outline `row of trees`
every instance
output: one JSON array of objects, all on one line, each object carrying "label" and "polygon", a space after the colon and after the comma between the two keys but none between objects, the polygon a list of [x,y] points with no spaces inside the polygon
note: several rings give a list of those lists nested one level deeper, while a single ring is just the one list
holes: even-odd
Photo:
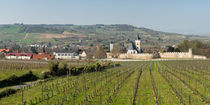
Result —
[{"label": "row of trees", "polygon": [[[99,44],[98,44],[94,46],[88,56],[90,58],[94,57],[95,58],[100,59],[107,58],[106,51],[104,50],[104,46],[102,46]],[[126,51],[126,50],[122,45],[118,44],[114,44],[113,49],[111,52],[113,56],[114,57],[120,56],[118,55],[121,53],[125,53]]]},{"label": "row of trees", "polygon": [[74,75],[79,75],[77,74],[92,72],[104,70],[106,68],[117,66],[119,66],[119,64],[118,63],[110,62],[103,62],[99,63],[99,62],[91,64],[89,64],[82,66],[70,66],[65,62],[50,61],[48,66],[50,71],[49,71],[48,75],[56,76],[69,74]]},{"label": "row of trees", "polygon": [[206,55],[204,56],[210,57],[210,52],[209,54],[210,50],[210,43],[206,43],[196,40],[191,41],[185,40],[183,42],[178,45],[178,49],[183,52],[187,52],[189,48],[192,48],[193,52],[193,54],[202,55]]}]

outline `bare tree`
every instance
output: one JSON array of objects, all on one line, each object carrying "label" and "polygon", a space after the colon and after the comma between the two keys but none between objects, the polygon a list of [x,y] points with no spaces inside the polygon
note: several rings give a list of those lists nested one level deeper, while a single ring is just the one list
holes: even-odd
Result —
[{"label": "bare tree", "polygon": [[104,50],[103,46],[102,46],[98,44],[97,45],[96,44],[92,50],[93,55],[95,58],[102,59],[107,57],[106,54],[105,50]]},{"label": "bare tree", "polygon": [[113,57],[117,58],[120,54],[125,52],[125,50],[123,48],[120,44],[115,44],[113,48],[112,53]]},{"label": "bare tree", "polygon": [[153,58],[160,58],[160,53],[159,55],[158,51],[153,51]]}]

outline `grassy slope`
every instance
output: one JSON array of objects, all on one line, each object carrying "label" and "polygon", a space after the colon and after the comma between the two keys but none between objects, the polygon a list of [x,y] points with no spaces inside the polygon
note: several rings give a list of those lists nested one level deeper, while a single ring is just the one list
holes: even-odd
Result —
[{"label": "grassy slope", "polygon": [[159,68],[155,67],[153,73],[154,78],[156,85],[158,91],[160,95],[160,103],[162,103],[166,105],[179,105],[180,103],[178,99],[177,99],[175,95],[172,91],[172,90],[169,85],[157,71],[157,69]]},{"label": "grassy slope", "polygon": [[[66,31],[72,33],[88,36],[102,40],[102,43],[109,43],[109,40],[113,40],[117,42],[125,42],[129,39],[133,40],[137,37],[136,36],[139,32],[142,39],[142,43],[144,44],[144,47],[149,46],[153,46],[159,44],[159,45],[174,44],[180,43],[182,40],[187,39],[192,40],[196,39],[198,40],[209,41],[210,39],[210,38],[206,37],[188,36],[172,33],[166,33],[152,30],[144,28],[138,28],[133,26],[127,25],[104,25],[100,26],[94,25],[77,25],[71,26],[59,25],[61,26],[53,25],[46,26],[40,25],[36,26],[30,25],[23,26],[29,31],[20,31],[22,26],[20,25],[11,25],[6,27],[4,26],[0,26],[0,34],[1,40],[9,39],[16,42],[25,43],[34,43],[38,41],[48,42],[53,40],[47,39],[49,40],[43,40],[38,37],[42,33],[47,33],[56,34],[64,29],[64,31]],[[29,37],[25,40],[24,38],[26,34],[24,33],[29,33]],[[58,41],[54,43],[59,43],[59,41]],[[40,33],[39,31],[40,28]]]},{"label": "grassy slope", "polygon": [[[200,105],[205,104],[201,101],[201,97],[200,99],[199,95],[196,95],[192,93],[194,92],[190,89],[177,78],[170,74],[166,74],[170,77],[170,80],[173,84],[174,88],[175,87],[179,94],[181,94],[183,99],[183,102],[188,105],[189,103],[189,95],[191,98],[191,103],[193,103],[193,105]],[[165,71],[166,69],[166,71],[170,69],[168,68],[163,65],[162,64],[162,68],[164,68],[163,70]]]},{"label": "grassy slope", "polygon": [[113,101],[113,105],[128,105],[132,103],[132,100],[130,99],[133,99],[134,89],[134,85],[135,85],[138,73],[139,73],[137,69],[135,72],[131,77],[132,78],[128,78],[130,79],[126,81],[124,86],[120,89],[119,94],[118,93],[116,97]]},{"label": "grassy slope", "polygon": [[9,34],[14,33],[18,33],[20,28],[19,26],[14,25],[12,26],[0,26],[0,30],[1,28],[0,33],[11,33]]},{"label": "grassy slope", "polygon": [[[37,97],[40,97],[41,95],[41,86],[37,86],[39,87],[34,87],[30,89],[25,90],[24,93],[24,100],[25,100],[29,101],[30,99],[34,100],[36,96]],[[3,105],[13,105],[21,102],[21,97],[17,97],[22,95],[20,94],[22,93],[18,93],[13,95],[12,95],[8,97],[2,98],[1,101]],[[66,77],[60,77],[62,78],[58,78],[54,80],[50,81],[46,83],[44,83],[44,86],[51,85],[53,84],[51,83],[56,83],[57,81],[62,85],[63,81],[62,83],[63,80],[66,81]],[[82,84],[81,84],[83,80],[83,77],[81,76],[73,76],[72,75],[71,80],[79,82],[78,88],[80,88],[84,85]],[[81,99],[84,99],[84,93],[79,93],[77,97],[76,103],[80,102]],[[96,78],[98,76],[94,76],[99,74],[99,72],[95,72],[98,74],[90,73],[85,74],[86,76],[91,77],[91,75]],[[56,96],[50,100],[49,99],[49,103],[50,101],[54,102],[55,98],[59,98],[58,99],[63,95],[58,95]],[[71,92],[75,91],[73,90],[75,89],[70,89]],[[44,94],[46,95],[48,91],[45,91]],[[115,68],[111,68],[113,69],[109,69],[111,70],[115,70]],[[54,94],[55,96],[56,94],[56,88]],[[100,82],[99,81],[98,86],[100,86]],[[58,87],[61,89],[62,89],[62,86]],[[42,103],[39,104],[47,103],[46,102],[46,101]],[[120,67],[123,68],[125,68],[125,66]],[[119,67],[118,70],[121,70]],[[92,89],[94,88],[89,88]],[[90,89],[89,91],[91,91]]]},{"label": "grassy slope", "polygon": [[[73,84],[73,81],[78,82],[77,89],[82,90],[84,85],[84,81],[83,77],[85,76],[87,85],[89,87],[86,92],[86,94],[91,95],[95,89],[100,89],[97,93],[98,95],[94,96],[92,99],[88,99],[88,103],[95,105],[100,105],[100,94],[102,94],[101,98],[103,103],[107,100],[108,96],[107,92],[109,87],[111,96],[114,88],[113,87],[114,83],[117,86],[118,80],[120,81],[122,77],[128,75],[128,73],[118,77],[117,74],[113,75],[108,78],[112,81],[106,83],[106,79],[104,78],[96,83],[96,86],[90,83],[91,80],[98,80],[100,76],[105,76],[105,72],[100,73],[96,72],[94,73],[88,73],[83,75],[77,76],[72,76],[71,78],[70,85]],[[136,105],[155,105],[154,94],[153,95],[152,85],[150,77],[149,66],[152,62],[145,62],[143,65],[146,65],[142,74],[140,78],[138,92],[137,90]],[[164,78],[160,74],[157,70],[158,68],[157,63],[152,65],[152,73],[154,77],[155,83],[160,97],[160,101],[161,105],[177,105],[181,103],[176,97],[171,88]],[[133,94],[134,90],[134,86],[136,82],[138,73],[138,69],[136,69],[134,73],[126,80],[117,93],[116,96],[112,97],[112,102],[109,104],[118,105],[128,105],[131,103],[130,99]],[[191,96],[191,105],[202,105],[203,103],[200,98],[199,95],[195,95],[191,90],[178,79],[172,75],[163,71],[170,70],[169,68],[166,68],[163,64],[159,64],[162,66],[162,71],[165,76],[166,74],[172,84],[179,94],[180,92],[183,97],[184,103],[188,105],[189,100],[189,96]],[[24,100],[28,101],[33,100],[34,102],[35,97],[41,97],[41,86],[33,87],[24,91]],[[15,94],[4,98],[0,100],[3,105],[11,105],[21,103],[21,93],[17,93]],[[108,70],[109,72],[120,71],[124,71],[130,68],[135,68],[140,63],[142,64],[142,62],[134,62],[136,63],[127,62],[129,63],[123,63],[122,67],[116,68],[112,68]],[[62,90],[65,85],[67,85],[66,81],[66,77],[60,77],[53,80],[49,81],[43,84],[45,86],[49,86],[53,83],[59,82],[59,89]],[[85,95],[84,91],[80,91],[76,95],[75,103],[78,104],[85,99]],[[64,104],[68,105],[73,103],[71,94],[74,93],[75,88],[71,88],[66,92],[69,96],[69,101]],[[50,98],[49,102],[53,103],[59,99],[61,101],[63,94],[59,94],[51,98]],[[50,91],[46,89],[44,93],[45,95]],[[47,102],[46,100],[40,104],[46,104]],[[56,87],[53,93],[56,95]],[[101,88],[102,85],[102,90]]]},{"label": "grassy slope", "polygon": [[[30,71],[28,70],[0,70],[0,80],[2,80],[9,77],[13,75],[20,76]],[[32,69],[31,72],[32,70],[33,74],[39,77],[42,71],[45,71],[47,69]]]},{"label": "grassy slope", "polygon": [[136,104],[139,105],[155,105],[155,102],[153,94],[151,82],[148,68],[144,69],[144,70],[141,77],[140,76],[139,87],[136,100]]}]

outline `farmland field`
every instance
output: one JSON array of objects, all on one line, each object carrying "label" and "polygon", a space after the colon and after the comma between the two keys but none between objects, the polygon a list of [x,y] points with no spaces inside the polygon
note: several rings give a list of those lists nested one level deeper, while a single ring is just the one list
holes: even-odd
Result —
[{"label": "farmland field", "polygon": [[178,61],[152,61],[130,62],[119,62],[121,66],[114,67],[105,69],[105,70],[96,72],[84,73],[76,76],[70,75],[63,76],[37,84],[22,89],[16,93],[6,97],[0,98],[0,105],[67,105],[156,105],[210,105],[210,99],[210,61],[206,60],[180,60]]}]

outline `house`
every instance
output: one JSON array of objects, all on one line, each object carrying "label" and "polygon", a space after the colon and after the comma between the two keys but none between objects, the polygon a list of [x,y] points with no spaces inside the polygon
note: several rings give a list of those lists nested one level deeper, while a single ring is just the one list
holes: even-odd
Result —
[{"label": "house", "polygon": [[55,59],[64,59],[68,60],[75,59],[79,59],[79,57],[77,53],[70,51],[61,51],[57,52],[54,52],[53,54],[55,57]]},{"label": "house", "polygon": [[30,60],[32,58],[32,54],[30,53],[10,53],[6,54],[5,58],[8,59],[13,59],[26,60]]},{"label": "house", "polygon": [[51,60],[55,57],[50,54],[41,53],[39,54],[33,54],[32,56],[32,60]]},{"label": "house", "polygon": [[27,45],[30,47],[43,48],[47,47],[47,45],[41,45],[37,44],[33,44],[31,45]]},{"label": "house", "polygon": [[79,56],[81,59],[85,59],[87,56],[87,55],[86,51],[82,51],[79,55]]},{"label": "house", "polygon": [[10,50],[11,49],[0,49],[0,53],[8,53]]}]

